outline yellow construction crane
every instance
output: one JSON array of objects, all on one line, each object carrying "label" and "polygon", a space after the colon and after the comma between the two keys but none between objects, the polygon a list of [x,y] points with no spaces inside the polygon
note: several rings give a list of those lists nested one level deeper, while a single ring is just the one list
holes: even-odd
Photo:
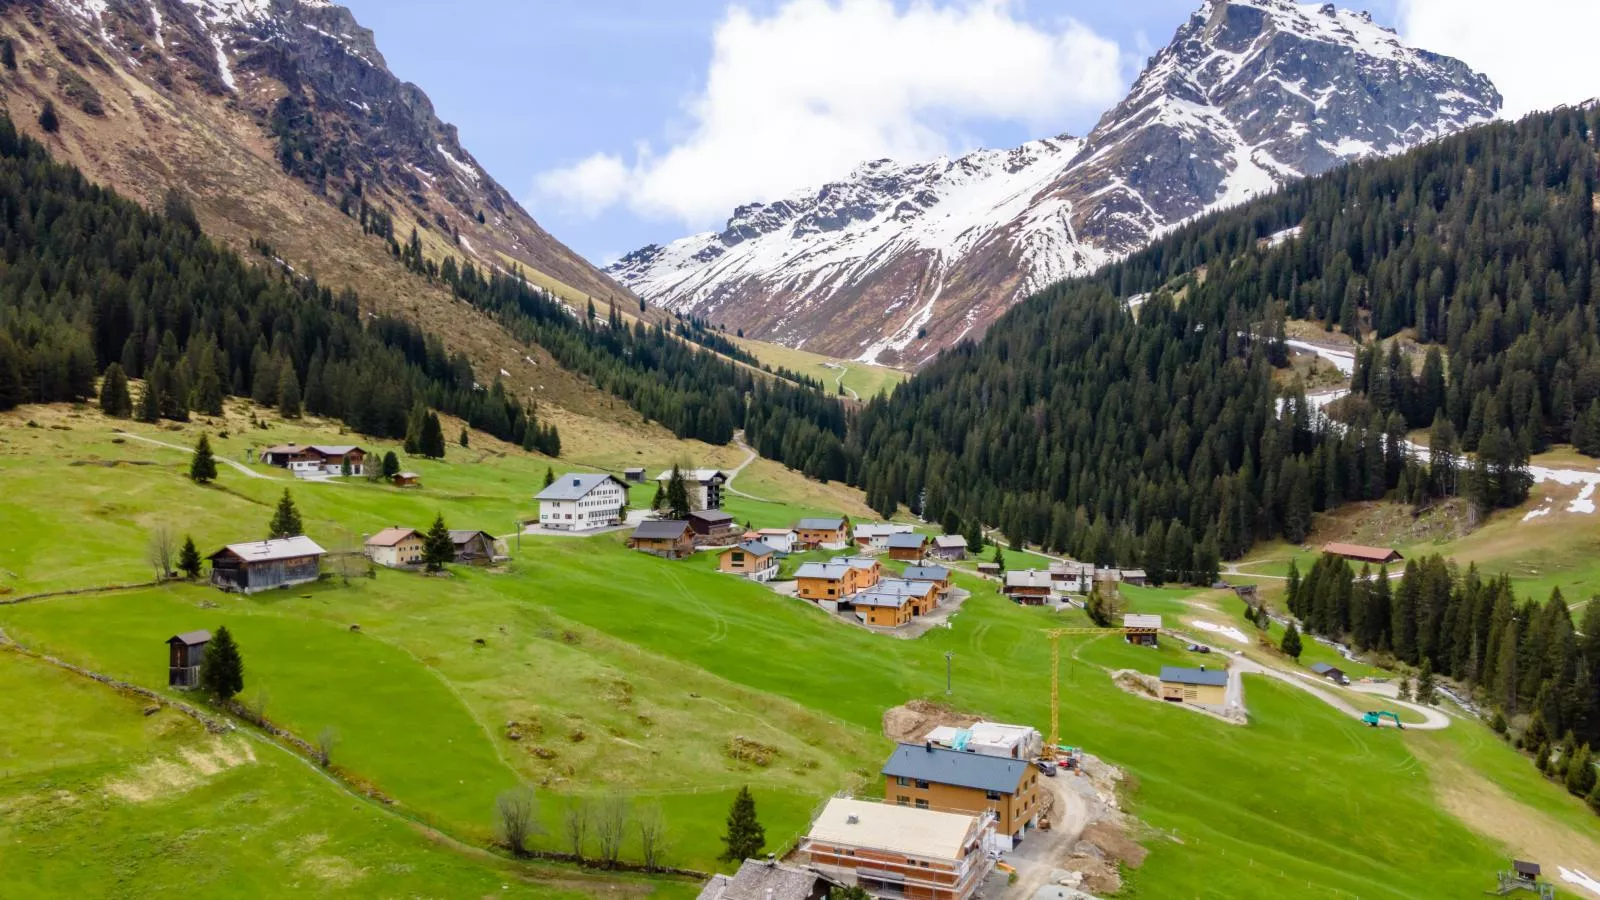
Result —
[{"label": "yellow construction crane", "polygon": [[1065,636],[1117,634],[1124,633],[1122,628],[1105,628],[1083,627],[1054,629],[1045,632],[1052,645],[1051,695],[1050,700],[1050,732],[1047,750],[1052,759],[1060,742],[1059,727],[1059,673],[1060,639]]}]

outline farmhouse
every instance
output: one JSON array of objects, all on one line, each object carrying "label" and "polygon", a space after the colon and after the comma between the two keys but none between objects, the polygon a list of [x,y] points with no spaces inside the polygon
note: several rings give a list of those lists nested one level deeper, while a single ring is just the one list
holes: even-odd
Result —
[{"label": "farmhouse", "polygon": [[424,561],[424,537],[417,529],[394,526],[383,530],[367,538],[364,544],[365,555],[378,565],[395,568],[419,565]]},{"label": "farmhouse", "polygon": [[306,536],[230,545],[209,556],[212,567],[211,584],[224,590],[250,593],[313,582],[320,578],[320,560],[327,552]]},{"label": "farmhouse", "polygon": [[925,535],[913,533],[902,533],[888,536],[886,543],[890,558],[901,561],[918,562],[922,560],[926,554],[929,538]]},{"label": "farmhouse", "polygon": [[1160,671],[1161,700],[1172,702],[1221,707],[1226,704],[1227,673],[1221,670],[1209,670],[1205,667],[1188,668],[1165,666]]},{"label": "farmhouse", "polygon": [[1397,550],[1336,542],[1332,542],[1324,545],[1323,552],[1357,562],[1379,565],[1388,564],[1400,561],[1404,558]]},{"label": "farmhouse", "polygon": [[1148,582],[1148,576],[1145,570],[1139,569],[1123,569],[1121,572],[1121,582],[1136,586],[1147,586]]},{"label": "farmhouse", "polygon": [[1092,589],[1095,577],[1095,566],[1091,563],[1085,563],[1073,561],[1053,562],[1049,569],[1054,592],[1061,594],[1087,594]]},{"label": "farmhouse", "polygon": [[714,874],[698,895],[697,900],[826,900],[836,883],[818,872],[810,869],[789,865],[771,858],[764,860],[745,860],[736,874],[732,876]]},{"label": "farmhouse", "polygon": [[1127,643],[1142,646],[1158,646],[1159,633],[1162,626],[1162,619],[1161,615],[1136,614],[1124,614],[1123,619],[1123,633]]},{"label": "farmhouse", "polygon": [[967,555],[966,539],[959,535],[942,535],[934,538],[930,555],[935,558],[946,561],[960,561],[965,559]]},{"label": "farmhouse", "polygon": [[795,529],[797,546],[804,548],[841,549],[849,544],[849,518],[843,516],[831,518],[805,518],[800,520]]},{"label": "farmhouse", "polygon": [[929,731],[924,739],[937,746],[958,751],[1004,757],[1029,761],[1043,754],[1043,738],[1037,730],[1031,727],[981,721],[967,728],[957,728],[949,726],[938,726]]},{"label": "farmhouse", "polygon": [[449,532],[454,549],[454,561],[461,564],[478,565],[486,565],[494,561],[497,555],[495,538],[486,532],[470,530],[450,530]]},{"label": "farmhouse", "polygon": [[268,448],[262,451],[261,460],[267,464],[287,469],[297,476],[316,475],[339,475],[343,473],[344,464],[348,461],[352,475],[363,475],[366,452],[361,447],[346,445],[314,445],[302,446],[292,443]]},{"label": "farmhouse", "polygon": [[992,812],[996,816],[998,833],[1018,839],[1035,824],[1041,811],[1038,782],[1039,772],[1027,760],[944,749],[927,744],[899,744],[881,771],[886,780],[885,802],[902,806],[972,813]]},{"label": "farmhouse", "polygon": [[859,572],[847,565],[836,563],[806,563],[796,571],[797,597],[818,602],[832,601],[836,603],[857,593],[860,589],[858,585]]},{"label": "farmhouse", "polygon": [[559,477],[534,497],[540,504],[539,525],[548,530],[585,531],[621,525],[627,498],[627,486],[614,476],[607,474],[567,473]]},{"label": "farmhouse", "polygon": [[781,554],[787,554],[793,552],[796,541],[796,535],[793,529],[783,528],[769,528],[756,531],[757,539]]},{"label": "farmhouse", "polygon": [[169,649],[169,686],[184,689],[192,688],[198,685],[200,667],[211,636],[209,631],[201,630],[188,632],[171,637],[167,642]]},{"label": "farmhouse", "polygon": [[878,627],[897,627],[909,623],[915,614],[914,608],[915,598],[905,594],[877,589],[873,589],[854,596],[851,601],[857,612],[858,618],[867,625]]},{"label": "farmhouse", "polygon": [[420,475],[413,472],[399,472],[392,476],[391,481],[395,487],[406,488],[421,488]]},{"label": "farmhouse", "polygon": [[694,534],[688,523],[680,520],[654,520],[641,523],[629,538],[628,545],[631,549],[668,559],[682,559],[692,555],[695,550]]},{"label": "farmhouse", "polygon": [[730,544],[736,541],[740,533],[739,529],[731,514],[718,510],[711,509],[691,512],[688,517],[688,521],[694,533],[697,546],[721,546]]},{"label": "farmhouse", "polygon": [[[693,509],[708,510],[716,510],[722,507],[724,489],[728,480],[726,473],[715,469],[681,469],[680,472],[685,482],[689,501]],[[672,479],[672,470],[667,470],[658,475],[655,480],[664,485]]]},{"label": "farmhouse", "polygon": [[1002,594],[1012,601],[1022,605],[1045,605],[1052,592],[1052,582],[1048,572],[1030,569],[1005,572]]},{"label": "farmhouse", "polygon": [[1001,573],[1001,567],[999,563],[985,562],[981,562],[977,564],[977,569],[980,575],[992,577],[999,577]]},{"label": "farmhouse", "polygon": [[775,577],[778,571],[776,551],[761,542],[747,542],[723,551],[719,557],[719,570],[725,573],[737,574],[758,582],[766,582]]},{"label": "farmhouse", "polygon": [[973,815],[920,809],[836,797],[828,802],[801,843],[798,851],[824,874],[858,886],[876,896],[909,900],[970,900],[993,868],[994,817],[989,814]]},{"label": "farmhouse", "polygon": [[1311,671],[1316,674],[1338,684],[1348,684],[1349,680],[1345,673],[1340,669],[1329,664],[1320,662],[1310,665]]},{"label": "farmhouse", "polygon": [[892,535],[910,533],[914,530],[910,525],[890,523],[862,523],[854,525],[853,536],[855,544],[863,548],[886,549],[888,540]]},{"label": "farmhouse", "polygon": [[624,481],[630,484],[643,484],[646,480],[646,470],[641,467],[633,467],[624,469]]},{"label": "farmhouse", "polygon": [[942,595],[951,590],[950,569],[940,566],[908,566],[902,576],[905,580],[915,582],[924,582],[933,584],[938,594]]}]

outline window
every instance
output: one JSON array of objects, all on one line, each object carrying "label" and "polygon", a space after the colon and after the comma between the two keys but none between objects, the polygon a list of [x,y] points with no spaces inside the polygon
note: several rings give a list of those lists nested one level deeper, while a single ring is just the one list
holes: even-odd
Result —
[{"label": "window", "polygon": [[909,806],[911,798],[906,795],[898,795],[896,799],[896,804],[899,806]]},{"label": "window", "polygon": [[915,802],[915,808],[926,810],[930,808],[928,800],[919,798]]},{"label": "window", "polygon": [[997,791],[990,790],[985,792],[986,800],[995,801],[1002,799],[1002,795]]},{"label": "window", "polygon": [[925,780],[918,779],[916,782],[916,786],[918,789],[927,790],[929,787],[929,782]]},{"label": "window", "polygon": [[910,779],[902,776],[896,776],[896,785],[901,787],[910,786]]}]

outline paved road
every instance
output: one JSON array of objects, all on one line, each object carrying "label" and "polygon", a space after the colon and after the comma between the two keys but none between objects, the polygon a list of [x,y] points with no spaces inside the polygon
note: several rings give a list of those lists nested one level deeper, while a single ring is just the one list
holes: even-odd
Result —
[{"label": "paved road", "polygon": [[[162,441],[125,431],[118,431],[120,435],[153,445],[192,454],[194,449]],[[242,473],[248,477],[263,480],[277,480],[256,471],[243,464],[231,459],[221,456],[215,456],[216,460]]]}]

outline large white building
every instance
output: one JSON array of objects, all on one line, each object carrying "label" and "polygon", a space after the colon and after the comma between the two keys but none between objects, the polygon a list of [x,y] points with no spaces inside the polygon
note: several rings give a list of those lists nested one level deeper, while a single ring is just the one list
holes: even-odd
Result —
[{"label": "large white building", "polygon": [[546,529],[573,531],[585,531],[622,525],[627,497],[627,487],[620,479],[607,474],[568,473],[559,477],[534,498],[540,503],[539,524]]}]

